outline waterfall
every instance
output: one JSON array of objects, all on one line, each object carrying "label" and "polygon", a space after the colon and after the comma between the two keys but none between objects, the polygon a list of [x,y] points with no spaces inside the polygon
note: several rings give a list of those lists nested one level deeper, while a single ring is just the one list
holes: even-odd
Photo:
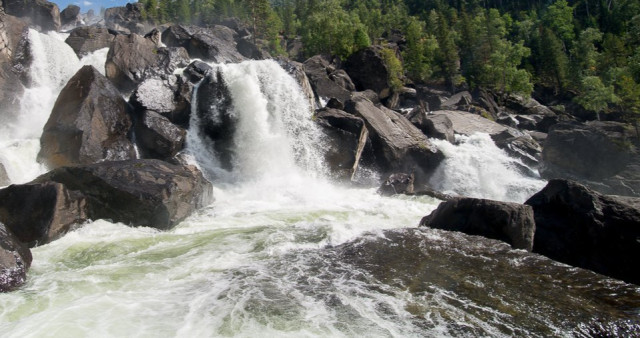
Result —
[{"label": "waterfall", "polygon": [[46,168],[36,162],[36,156],[40,149],[39,141],[43,128],[47,121],[58,95],[67,82],[81,66],[89,64],[104,72],[104,65],[108,49],[99,50],[79,60],[72,48],[64,42],[65,35],[53,32],[45,34],[30,29],[28,34],[30,49],[33,59],[30,69],[31,85],[26,89],[20,102],[20,112],[14,121],[10,121],[2,127],[0,139],[0,161],[5,167],[12,183],[25,183],[45,172]]},{"label": "waterfall", "polygon": [[[430,180],[431,187],[448,194],[515,202],[522,203],[535,193],[544,187],[545,181],[536,176],[537,172],[529,169],[520,161],[509,156],[502,150],[498,148],[488,134],[477,133],[470,136],[457,135],[456,140],[459,145],[454,145],[446,141],[440,140],[432,140],[444,154],[446,158],[436,171]],[[521,172],[526,168],[532,175]]]},{"label": "waterfall", "polygon": [[[296,81],[273,60],[244,62],[239,64],[213,65],[214,71],[208,76],[213,76],[217,71],[221,72],[226,86],[229,90],[233,105],[230,113],[236,122],[233,138],[233,170],[225,179],[245,181],[281,180],[285,179],[290,181],[295,177],[308,176],[313,177],[324,176],[325,170],[320,150],[322,142],[320,131],[312,119],[312,112]],[[198,99],[197,94],[192,101],[193,110],[188,138],[189,150],[206,170],[212,171],[219,177],[224,171],[211,153],[211,143],[203,139],[200,130],[200,119],[195,111]],[[213,106],[214,111],[206,112],[216,116],[221,113]]]}]

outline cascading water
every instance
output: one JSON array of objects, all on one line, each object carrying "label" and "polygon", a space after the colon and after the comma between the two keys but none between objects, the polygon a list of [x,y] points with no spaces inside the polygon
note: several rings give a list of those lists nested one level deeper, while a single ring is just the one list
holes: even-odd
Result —
[{"label": "cascading water", "polygon": [[108,49],[99,50],[79,60],[74,51],[64,41],[65,36],[54,32],[43,34],[31,29],[28,32],[30,49],[33,60],[30,69],[31,86],[25,89],[20,105],[20,113],[15,119],[2,126],[0,141],[0,160],[4,165],[12,183],[26,183],[47,170],[35,161],[40,146],[39,139],[58,95],[67,82],[82,65],[92,65],[103,72]]},{"label": "cascading water", "polygon": [[[421,217],[431,212],[440,202],[430,197],[381,197],[372,189],[353,189],[337,186],[323,178],[323,169],[318,150],[322,148],[321,137],[312,123],[308,106],[295,82],[272,61],[252,61],[234,65],[218,65],[233,100],[232,111],[238,124],[233,139],[233,169],[225,176],[199,132],[197,114],[193,114],[187,149],[202,168],[216,173],[215,203],[192,216],[170,231],[129,227],[100,220],[90,223],[49,244],[33,249],[34,261],[26,285],[16,291],[0,295],[0,329],[6,337],[74,336],[147,337],[280,336],[300,337],[317,336],[539,336],[580,334],[581,325],[595,318],[622,319],[638,316],[639,289],[513,249],[500,242],[435,230],[420,232],[423,239],[412,246],[412,240],[394,241],[393,237],[411,233]],[[627,308],[617,309],[609,292],[598,292],[598,288],[613,290],[627,299]],[[398,252],[418,253],[422,256],[398,256]],[[519,286],[526,279],[526,290]]]}]

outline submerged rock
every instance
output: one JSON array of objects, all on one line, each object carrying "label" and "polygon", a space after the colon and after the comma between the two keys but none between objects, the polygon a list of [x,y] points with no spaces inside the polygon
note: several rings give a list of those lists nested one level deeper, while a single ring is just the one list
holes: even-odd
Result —
[{"label": "submerged rock", "polygon": [[389,196],[399,194],[414,194],[414,174],[397,173],[389,176],[378,189],[378,193],[384,196]]},{"label": "submerged rock", "polygon": [[420,225],[438,229],[457,231],[472,235],[478,235],[507,242],[517,249],[532,250],[534,243],[534,234],[536,227],[534,220],[533,210],[530,206],[521,204],[471,198],[455,198],[440,204],[436,210],[421,220]]},{"label": "submerged rock", "polygon": [[544,189],[533,196],[525,203],[533,208],[536,225],[534,251],[556,260],[572,265],[592,270],[605,275],[624,280],[631,283],[640,284],[640,271],[634,261],[640,254],[640,211],[626,200],[611,196],[603,195],[575,182],[563,180],[551,180]]},{"label": "submerged rock", "polygon": [[45,126],[40,140],[41,149],[38,155],[38,161],[45,164],[50,168],[55,168],[69,165],[94,163],[103,160],[122,160],[135,158],[135,149],[128,136],[132,123],[129,113],[129,106],[109,80],[102,75],[92,66],[84,66],[71,78],[58,97],[48,121]]},{"label": "submerged rock", "polygon": [[4,224],[0,223],[0,292],[5,292],[10,291],[22,285],[26,281],[27,273],[32,261],[32,255],[30,250],[22,243],[14,235]]},{"label": "submerged rock", "polygon": [[212,202],[212,187],[199,170],[193,166],[171,164],[158,160],[149,159],[99,163],[90,165],[58,168],[37,178],[34,183],[56,182],[64,185],[68,190],[80,193],[86,197],[88,219],[106,219],[135,226],[146,226],[161,229],[170,229],[198,209]]},{"label": "submerged rock", "polygon": [[46,182],[42,183],[12,185],[0,191],[0,222],[4,223],[16,236],[20,241],[32,247],[50,242],[60,237],[74,227],[88,220],[86,200],[80,193],[68,190],[65,186],[59,183]]}]

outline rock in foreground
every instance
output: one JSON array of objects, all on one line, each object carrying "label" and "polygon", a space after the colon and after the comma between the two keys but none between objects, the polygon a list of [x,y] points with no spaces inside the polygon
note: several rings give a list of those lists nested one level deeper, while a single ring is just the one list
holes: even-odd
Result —
[{"label": "rock in foreground", "polygon": [[84,166],[58,168],[36,179],[35,183],[48,182],[57,182],[65,185],[67,189],[79,192],[86,197],[89,219],[106,219],[136,226],[146,226],[162,229],[171,228],[191,214],[195,210],[212,202],[211,185],[196,167],[170,164],[159,160],[128,160],[130,161],[106,162]]},{"label": "rock in foreground", "polygon": [[536,228],[534,251],[556,260],[572,265],[592,270],[596,272],[640,285],[640,271],[637,265],[637,259],[640,255],[640,210],[625,201],[614,196],[602,195],[584,186],[571,181],[561,180],[551,180],[545,188],[530,198],[525,204],[532,206],[535,214]]},{"label": "rock in foreground", "polygon": [[31,264],[32,260],[31,251],[25,246],[0,222],[0,292],[10,291],[26,282],[26,274]]},{"label": "rock in foreground", "polygon": [[483,199],[467,198],[456,198],[440,204],[436,210],[422,219],[420,225],[438,229],[457,231],[472,235],[478,235],[507,242],[517,249],[523,249],[529,251],[533,249],[535,227],[533,210],[530,206],[514,203],[502,202]]}]

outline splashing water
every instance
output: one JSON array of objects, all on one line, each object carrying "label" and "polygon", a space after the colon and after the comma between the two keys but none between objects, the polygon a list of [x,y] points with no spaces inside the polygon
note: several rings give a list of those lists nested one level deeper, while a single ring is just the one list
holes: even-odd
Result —
[{"label": "splashing water", "polygon": [[448,194],[522,203],[545,186],[546,182],[537,177],[527,176],[520,172],[520,168],[527,168],[520,161],[508,156],[505,152],[497,147],[488,134],[477,133],[470,136],[457,135],[456,140],[460,145],[453,145],[443,140],[432,140],[444,154],[446,158],[443,163],[439,166],[429,182],[433,188]]}]

